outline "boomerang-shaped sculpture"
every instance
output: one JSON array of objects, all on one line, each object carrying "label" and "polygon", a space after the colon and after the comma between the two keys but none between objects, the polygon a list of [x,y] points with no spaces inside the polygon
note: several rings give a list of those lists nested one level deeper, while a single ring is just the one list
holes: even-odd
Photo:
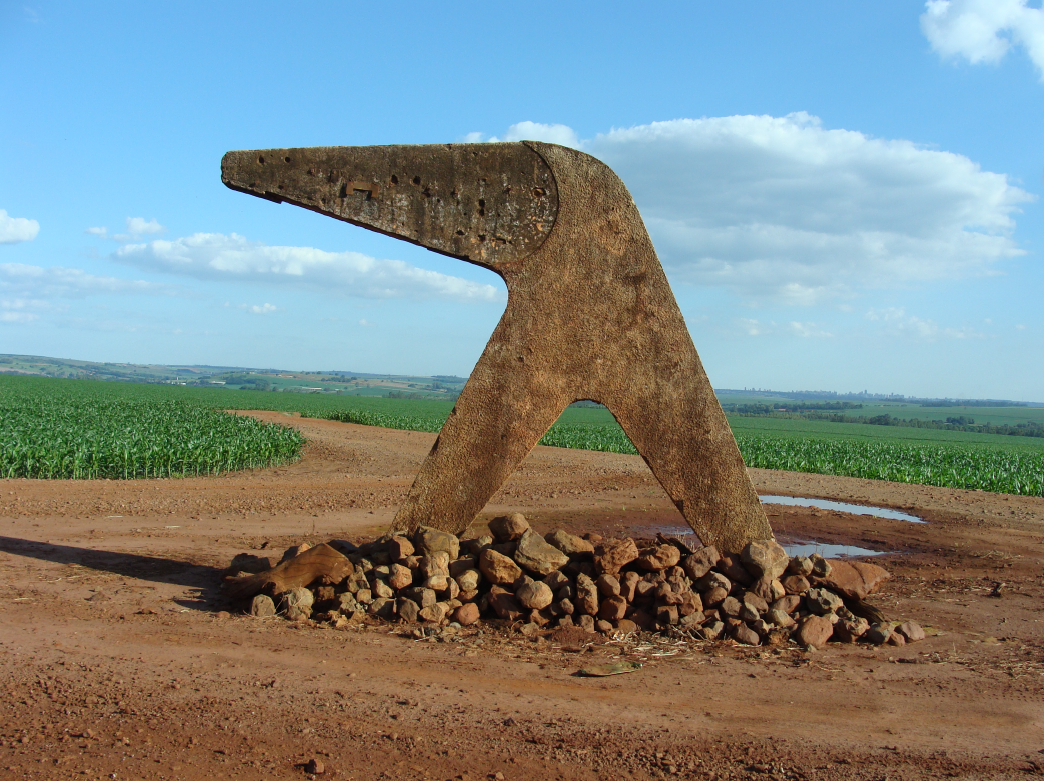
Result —
[{"label": "boomerang-shaped sculpture", "polygon": [[228,152],[222,162],[222,179],[229,188],[278,202],[284,201],[487,268],[503,277],[509,293],[507,308],[393,522],[393,529],[411,531],[421,524],[461,534],[564,410],[574,400],[594,400],[609,409],[703,544],[736,553],[751,541],[772,538],[772,532],[725,417],[709,383],[638,210],[621,180],[605,165],[589,155],[558,145],[528,141],[515,143],[300,148]]}]

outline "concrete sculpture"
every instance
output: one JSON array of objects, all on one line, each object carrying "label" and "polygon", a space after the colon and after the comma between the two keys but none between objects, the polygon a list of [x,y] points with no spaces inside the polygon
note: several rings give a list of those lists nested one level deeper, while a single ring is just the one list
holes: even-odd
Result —
[{"label": "concrete sculpture", "polygon": [[704,371],[637,208],[621,180],[603,163],[578,151],[549,143],[508,143],[277,149],[228,152],[222,162],[222,181],[232,189],[274,201],[284,201],[490,269],[504,278],[509,294],[507,308],[393,522],[393,529],[411,531],[421,524],[461,533],[569,404],[586,398],[607,406],[691,527],[705,544],[736,553],[755,540],[772,539],[772,533],[733,436]]}]

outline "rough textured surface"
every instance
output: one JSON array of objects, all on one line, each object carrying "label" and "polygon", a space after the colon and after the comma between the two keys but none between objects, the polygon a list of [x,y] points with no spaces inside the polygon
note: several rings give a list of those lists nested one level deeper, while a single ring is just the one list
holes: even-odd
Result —
[{"label": "rough textured surface", "polygon": [[462,532],[570,402],[587,398],[608,406],[683,516],[705,544],[736,553],[751,541],[771,538],[772,533],[724,415],[714,395],[635,204],[620,179],[603,163],[581,152],[551,144],[519,143],[252,150],[227,153],[222,162],[222,180],[232,189],[276,201],[285,201],[489,268],[504,278],[510,295],[507,308],[392,526],[402,531],[433,523],[448,531]]}]

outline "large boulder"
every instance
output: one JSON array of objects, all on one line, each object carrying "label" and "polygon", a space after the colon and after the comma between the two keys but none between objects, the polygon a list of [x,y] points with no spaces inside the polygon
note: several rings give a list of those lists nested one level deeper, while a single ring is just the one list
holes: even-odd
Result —
[{"label": "large boulder", "polygon": [[492,583],[498,585],[511,585],[521,577],[522,572],[518,565],[510,558],[489,548],[482,551],[479,557],[479,567],[482,574]]},{"label": "large boulder", "polygon": [[508,515],[493,518],[488,525],[491,532],[496,542],[503,543],[519,540],[526,531],[530,529],[530,525],[522,513],[513,513]]},{"label": "large boulder", "polygon": [[458,558],[460,543],[456,535],[429,527],[420,526],[414,536],[414,543],[417,554],[423,556],[442,551],[447,553],[450,561]]},{"label": "large boulder", "polygon": [[594,564],[597,572],[613,575],[618,574],[621,568],[638,558],[639,552],[634,542],[630,537],[622,540],[612,539],[607,539],[598,544],[595,548],[594,557]]},{"label": "large boulder", "polygon": [[568,556],[577,556],[594,554],[594,545],[589,541],[560,529],[545,535],[545,541]]}]

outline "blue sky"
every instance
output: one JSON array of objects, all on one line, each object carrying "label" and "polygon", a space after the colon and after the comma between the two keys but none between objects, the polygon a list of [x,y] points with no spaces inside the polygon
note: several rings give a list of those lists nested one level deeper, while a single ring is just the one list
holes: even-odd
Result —
[{"label": "blue sky", "polygon": [[714,387],[848,390],[1044,401],[1043,351],[1044,17],[1039,0],[935,0],[885,3],[670,2],[638,8],[632,3],[384,3],[0,3],[0,352],[112,361],[209,364],[423,374],[469,373],[505,306],[505,287],[493,273],[302,210],[234,193],[219,182],[219,159],[231,149],[534,138],[573,145],[607,162],[623,177],[641,211]]}]

